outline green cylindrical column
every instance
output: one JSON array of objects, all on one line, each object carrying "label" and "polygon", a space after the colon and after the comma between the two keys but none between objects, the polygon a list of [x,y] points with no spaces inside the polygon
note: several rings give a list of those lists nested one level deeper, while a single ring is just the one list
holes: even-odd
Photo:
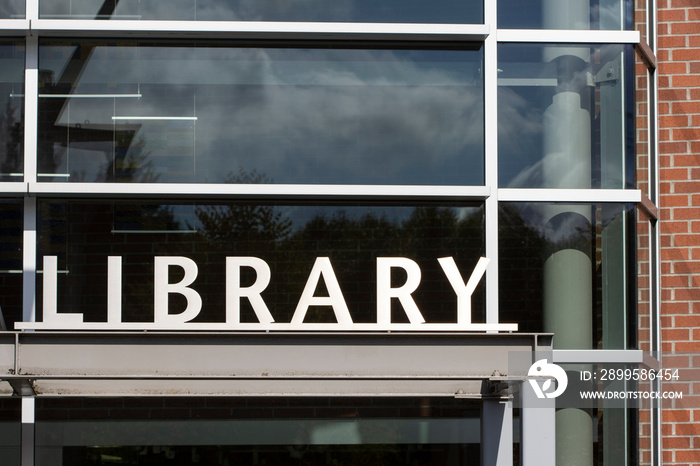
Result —
[{"label": "green cylindrical column", "polygon": [[[571,207],[552,206],[547,213],[549,221],[549,240],[552,248],[544,264],[544,331],[554,333],[554,349],[591,349],[593,340],[592,329],[593,314],[592,285],[593,262],[590,240],[591,210],[589,206]],[[584,47],[546,47],[542,59],[556,63],[558,75],[557,93],[544,115],[544,146],[543,181],[546,188],[568,188],[591,189],[591,116],[581,99],[588,94],[588,79],[586,65],[591,53]],[[556,412],[556,465],[577,466],[592,466],[593,460],[592,418],[586,410],[565,407]],[[581,0],[543,0],[543,20],[545,28],[560,29],[589,29],[589,1]]]},{"label": "green cylindrical column", "polygon": [[544,315],[544,328],[546,332],[555,332],[555,349],[590,349],[592,337],[591,300],[592,273],[590,257],[582,251],[575,249],[564,249],[553,253],[545,262]]},{"label": "green cylindrical column", "polygon": [[556,413],[556,466],[580,466],[593,464],[593,437],[592,420],[590,415],[586,410],[573,408],[560,409]]}]

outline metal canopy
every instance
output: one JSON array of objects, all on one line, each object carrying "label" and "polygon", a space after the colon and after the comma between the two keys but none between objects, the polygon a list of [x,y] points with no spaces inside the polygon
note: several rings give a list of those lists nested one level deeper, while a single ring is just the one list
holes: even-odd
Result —
[{"label": "metal canopy", "polygon": [[174,333],[0,332],[0,379],[6,383],[5,395],[42,396],[360,396],[421,396],[499,397],[510,380],[524,380],[527,369],[511,369],[519,372],[509,374],[509,357],[515,352],[520,354],[551,351],[551,336],[537,334],[385,333]]}]

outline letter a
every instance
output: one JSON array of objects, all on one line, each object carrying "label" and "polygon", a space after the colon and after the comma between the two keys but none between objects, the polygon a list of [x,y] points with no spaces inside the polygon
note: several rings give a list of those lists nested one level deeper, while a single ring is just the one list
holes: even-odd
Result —
[{"label": "letter a", "polygon": [[[299,301],[291,322],[294,326],[302,324],[308,309],[311,305],[320,306],[331,306],[337,319],[338,324],[350,326],[353,322],[351,316],[330,261],[329,257],[318,257],[315,262]],[[315,297],[314,294],[321,276],[323,276],[329,295],[328,297]]]}]

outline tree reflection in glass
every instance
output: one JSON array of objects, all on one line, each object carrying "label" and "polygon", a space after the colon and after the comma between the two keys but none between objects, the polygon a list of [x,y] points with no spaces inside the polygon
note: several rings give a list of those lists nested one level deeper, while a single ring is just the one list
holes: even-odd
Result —
[{"label": "tree reflection in glass", "polygon": [[[354,322],[377,322],[376,273],[377,257],[407,257],[419,264],[422,274],[421,285],[412,295],[427,322],[456,322],[456,296],[437,260],[441,257],[452,257],[466,278],[484,252],[483,207],[476,205],[445,203],[439,206],[417,205],[361,205],[350,203],[313,204],[309,203],[233,202],[162,204],[144,202],[48,201],[39,203],[39,261],[45,255],[58,255],[59,270],[69,270],[68,274],[59,274],[59,311],[85,313],[85,321],[106,321],[107,256],[116,255],[123,257],[123,321],[153,322],[153,264],[155,256],[186,256],[199,265],[199,275],[193,286],[203,299],[203,309],[194,322],[223,322],[225,318],[226,256],[257,256],[271,266],[272,279],[262,296],[277,322],[290,322],[316,257],[329,257]],[[483,280],[472,297],[473,322],[485,322]],[[330,307],[312,306],[306,317],[306,322],[334,322],[335,317]],[[245,298],[241,303],[241,322],[258,322],[250,304]],[[398,301],[392,307],[394,322],[407,322],[407,316]],[[248,286],[256,279],[254,270],[243,268],[241,286]],[[406,279],[402,269],[396,269],[393,286],[401,286]],[[321,280],[314,296],[328,296],[325,283]],[[176,296],[171,296],[173,313],[183,306]],[[179,269],[173,268],[171,282],[177,282]]]}]

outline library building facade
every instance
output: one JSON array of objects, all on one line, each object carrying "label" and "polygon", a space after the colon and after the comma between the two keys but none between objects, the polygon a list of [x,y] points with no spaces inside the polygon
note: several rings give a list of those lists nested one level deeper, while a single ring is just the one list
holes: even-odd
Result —
[{"label": "library building facade", "polygon": [[654,0],[338,0],[251,1],[247,0],[0,0],[0,455],[3,465],[405,465],[662,465],[662,411],[683,393],[684,367],[662,364],[657,89],[657,6]]}]

